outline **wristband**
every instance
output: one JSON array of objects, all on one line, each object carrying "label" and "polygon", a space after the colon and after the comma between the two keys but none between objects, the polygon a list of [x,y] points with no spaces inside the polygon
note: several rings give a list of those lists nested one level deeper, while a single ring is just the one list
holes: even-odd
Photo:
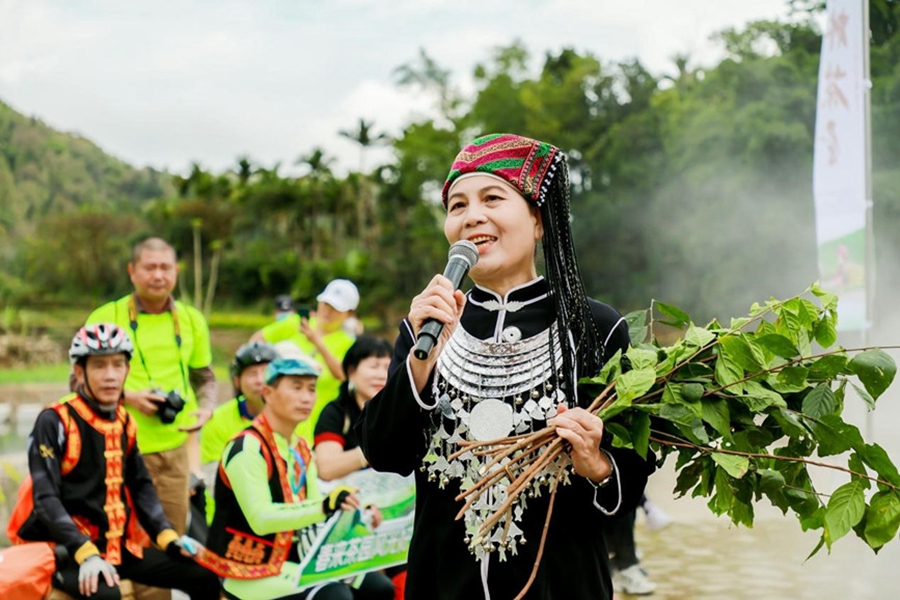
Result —
[{"label": "wristband", "polygon": [[601,449],[601,452],[606,456],[608,461],[610,465],[610,472],[605,478],[598,482],[594,482],[593,480],[589,479],[588,480],[595,489],[599,489],[604,487],[608,485],[612,479],[615,474],[615,464],[611,457],[608,453]]}]

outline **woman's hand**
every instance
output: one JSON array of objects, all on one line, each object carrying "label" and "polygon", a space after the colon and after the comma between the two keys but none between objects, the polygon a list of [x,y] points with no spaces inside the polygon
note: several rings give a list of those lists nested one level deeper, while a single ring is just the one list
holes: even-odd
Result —
[{"label": "woman's hand", "polygon": [[313,328],[307,318],[301,316],[299,327],[299,331],[313,343],[317,348],[322,345],[322,333],[319,328]]},{"label": "woman's hand", "polygon": [[436,275],[424,290],[412,300],[408,317],[414,333],[417,337],[426,320],[433,319],[444,324],[439,340],[427,359],[419,360],[410,353],[410,363],[412,367],[418,390],[422,389],[438,357],[443,346],[449,338],[456,326],[466,301],[465,295],[462,291],[454,289],[450,281],[442,275]]},{"label": "woman's hand", "polygon": [[603,420],[582,408],[570,408],[561,404],[558,408],[557,416],[548,421],[548,425],[555,425],[557,434],[569,443],[571,456],[576,473],[596,483],[600,483],[612,473],[612,466],[607,457],[600,449],[600,444],[603,436],[604,428]]}]

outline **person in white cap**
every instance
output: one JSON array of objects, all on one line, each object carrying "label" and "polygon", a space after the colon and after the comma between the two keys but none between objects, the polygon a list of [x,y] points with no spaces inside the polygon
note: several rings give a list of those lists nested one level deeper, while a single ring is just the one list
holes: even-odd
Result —
[{"label": "person in white cap", "polygon": [[316,401],[309,418],[301,424],[298,432],[312,445],[315,424],[321,411],[326,404],[338,396],[340,385],[345,378],[341,363],[345,354],[355,340],[355,336],[345,328],[345,322],[354,316],[360,300],[359,291],[354,283],[346,279],[333,279],[316,298],[318,303],[316,311],[308,317],[295,314],[269,324],[250,338],[274,344],[285,341],[291,341],[306,355],[312,357],[321,367],[322,371],[316,386]]}]

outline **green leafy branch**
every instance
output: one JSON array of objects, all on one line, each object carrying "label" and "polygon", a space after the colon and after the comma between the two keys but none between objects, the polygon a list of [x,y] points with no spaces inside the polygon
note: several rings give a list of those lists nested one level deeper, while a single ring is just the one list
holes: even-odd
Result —
[{"label": "green leafy branch", "polygon": [[[728,328],[714,322],[698,328],[682,310],[657,302],[654,307],[667,318],[666,324],[684,329],[684,337],[672,346],[662,347],[655,341],[635,344],[625,354],[610,361],[592,382],[606,387],[592,406],[607,422],[617,445],[633,448],[644,456],[651,447],[662,458],[676,452],[677,494],[710,497],[709,507],[715,514],[726,514],[737,524],[753,526],[753,504],[765,497],[783,512],[793,511],[804,529],[822,529],[820,547],[832,544],[852,530],[875,550],[894,538],[900,525],[900,476],[886,452],[877,444],[866,444],[858,429],[841,418],[848,384],[871,410],[894,379],[897,365],[881,348],[843,349],[836,344],[837,297],[813,285],[803,295],[753,306],[749,317],[733,319]],[[847,472],[850,482],[836,489],[824,504],[809,477],[808,466]],[[634,338],[642,340],[649,313],[628,315]],[[846,466],[809,459],[848,454]],[[866,501],[866,493],[874,483],[878,490]],[[823,351],[812,352],[815,344]]]},{"label": "green leafy branch", "polygon": [[[645,458],[652,449],[661,463],[669,454],[676,454],[676,494],[710,498],[707,505],[715,515],[727,515],[734,523],[752,527],[755,504],[765,498],[784,513],[794,512],[804,530],[818,529],[823,532],[814,554],[852,531],[876,551],[896,536],[900,523],[900,473],[882,447],[865,442],[857,427],[841,419],[848,385],[871,410],[896,376],[896,363],[882,348],[846,349],[836,345],[837,297],[815,284],[797,297],[752,305],[748,316],[732,320],[726,328],[714,320],[705,327],[696,326],[684,310],[656,301],[650,309],[626,315],[633,344],[624,354],[617,352],[594,378],[581,381],[597,394],[588,409],[603,418],[615,446],[632,448]],[[543,485],[553,493],[562,478],[546,476],[546,467],[566,465],[565,444],[551,427],[530,434],[480,442],[464,442],[459,452],[491,457],[481,479],[458,494],[464,505],[460,515],[494,484],[506,483],[506,500],[484,523],[472,543],[478,543],[504,517],[509,524],[512,509],[523,493],[539,493]],[[828,495],[816,491],[808,470],[811,466],[849,474],[849,481]],[[654,312],[666,319],[657,322],[683,330],[681,339],[665,347],[653,337]],[[844,465],[815,459],[846,456]]]}]

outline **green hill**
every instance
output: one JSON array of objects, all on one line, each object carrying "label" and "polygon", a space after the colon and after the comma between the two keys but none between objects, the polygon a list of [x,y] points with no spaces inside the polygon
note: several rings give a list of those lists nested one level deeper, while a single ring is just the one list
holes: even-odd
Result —
[{"label": "green hill", "polygon": [[24,233],[40,219],[49,215],[76,211],[90,205],[103,209],[120,210],[135,208],[141,201],[166,195],[172,191],[169,175],[149,168],[137,169],[105,153],[89,140],[77,134],[56,131],[34,117],[24,116],[0,100],[0,224],[7,232]]},{"label": "green hill", "polygon": [[[79,134],[56,131],[37,118],[25,116],[0,100],[0,305],[33,300],[29,293],[30,284],[45,275],[53,265],[53,261],[34,259],[77,251],[77,235],[73,236],[69,230],[85,225],[84,235],[97,236],[106,231],[128,234],[140,225],[140,211],[147,200],[172,195],[174,191],[169,174],[148,168],[138,169],[106,153],[93,143]],[[66,236],[54,236],[54,231],[65,232]]]}]

